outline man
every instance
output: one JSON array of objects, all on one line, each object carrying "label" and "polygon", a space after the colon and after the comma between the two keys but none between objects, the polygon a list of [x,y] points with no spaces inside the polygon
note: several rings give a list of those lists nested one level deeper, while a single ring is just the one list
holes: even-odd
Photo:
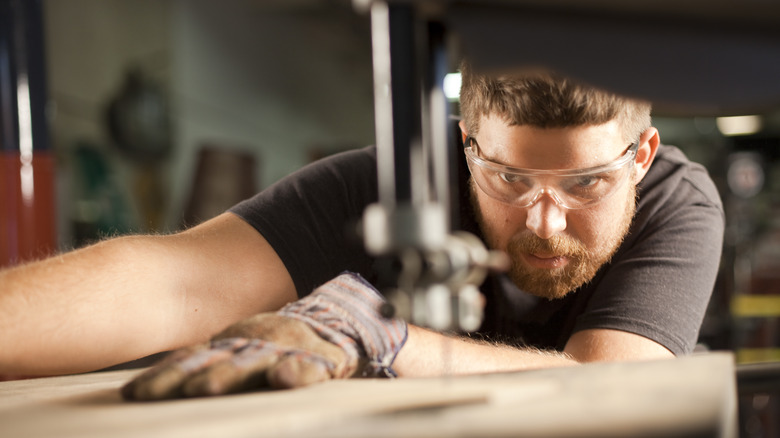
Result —
[{"label": "man", "polygon": [[[211,343],[183,350],[126,388],[130,399],[228,392],[259,384],[286,387],[358,373],[412,376],[471,373],[567,365],[590,361],[655,359],[690,353],[694,345],[719,264],[724,218],[717,192],[703,168],[688,161],[677,149],[661,146],[657,130],[650,126],[650,107],[646,103],[621,98],[548,74],[492,78],[477,76],[464,67],[461,126],[465,148],[461,164],[462,228],[480,236],[491,248],[506,251],[513,262],[509,275],[490,278],[482,288],[487,298],[486,319],[478,333],[489,342],[451,337],[378,316],[375,309],[381,300],[369,283],[377,279],[372,260],[346,233],[344,225],[360,217],[365,206],[376,201],[376,159],[373,147],[345,153],[304,168],[263,192],[204,224],[174,235],[121,237],[53,258],[6,271],[0,277],[0,372],[53,374],[91,370],[154,353],[202,343],[228,325]],[[445,348],[450,352],[446,362],[435,352]],[[218,364],[211,373],[202,373],[210,364]]]}]

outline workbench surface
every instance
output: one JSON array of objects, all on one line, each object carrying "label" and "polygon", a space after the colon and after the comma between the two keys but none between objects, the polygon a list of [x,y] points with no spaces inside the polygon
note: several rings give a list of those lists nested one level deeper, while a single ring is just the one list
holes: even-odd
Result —
[{"label": "workbench surface", "polygon": [[725,352],[671,360],[634,363],[591,364],[577,367],[473,376],[417,379],[357,379],[332,381],[296,390],[256,392],[229,396],[156,402],[124,402],[117,389],[140,370],[103,372],[0,383],[0,438],[33,437],[255,437],[259,436],[324,437],[434,437],[462,436],[605,437],[736,436],[736,396],[733,357]]}]

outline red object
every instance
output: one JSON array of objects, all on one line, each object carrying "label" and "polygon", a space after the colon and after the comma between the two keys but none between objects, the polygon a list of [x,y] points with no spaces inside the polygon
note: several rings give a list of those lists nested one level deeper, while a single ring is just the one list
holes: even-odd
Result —
[{"label": "red object", "polygon": [[18,151],[0,151],[0,267],[14,265],[24,261],[43,258],[54,253],[57,247],[56,236],[56,216],[55,211],[54,160],[49,151],[34,152],[31,159],[24,159]]}]

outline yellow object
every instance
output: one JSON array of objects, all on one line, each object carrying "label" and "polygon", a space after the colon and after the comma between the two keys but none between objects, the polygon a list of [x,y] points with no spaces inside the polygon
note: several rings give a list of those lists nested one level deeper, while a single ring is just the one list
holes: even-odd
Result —
[{"label": "yellow object", "polygon": [[750,348],[738,349],[736,352],[736,359],[737,363],[748,363],[771,362],[780,361],[780,348],[774,347],[776,348]]},{"label": "yellow object", "polygon": [[780,317],[780,295],[739,295],[734,297],[731,303],[731,312],[733,316],[740,317]]}]

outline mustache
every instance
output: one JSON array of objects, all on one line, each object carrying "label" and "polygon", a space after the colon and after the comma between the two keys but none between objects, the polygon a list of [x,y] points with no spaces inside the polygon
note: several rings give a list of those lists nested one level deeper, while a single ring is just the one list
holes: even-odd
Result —
[{"label": "mustache", "polygon": [[586,257],[588,252],[584,244],[577,240],[569,236],[561,235],[554,235],[547,239],[543,239],[532,233],[522,233],[515,236],[508,242],[507,249],[511,252],[534,253],[550,254],[555,256]]}]

